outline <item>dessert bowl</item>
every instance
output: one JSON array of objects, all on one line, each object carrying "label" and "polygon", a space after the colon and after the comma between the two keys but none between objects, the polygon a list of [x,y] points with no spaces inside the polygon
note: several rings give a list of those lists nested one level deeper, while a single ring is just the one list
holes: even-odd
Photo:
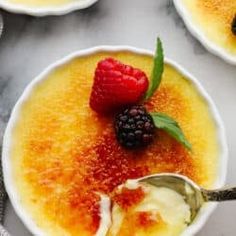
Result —
[{"label": "dessert bowl", "polygon": [[[4,179],[5,184],[9,197],[16,212],[26,226],[34,235],[55,235],[54,231],[49,232],[52,228],[47,228],[47,234],[45,227],[51,227],[51,225],[41,226],[44,220],[43,218],[35,220],[35,215],[39,209],[33,209],[33,215],[29,205],[25,204],[24,199],[30,196],[25,184],[20,184],[20,190],[18,181],[20,181],[15,172],[26,171],[18,167],[22,164],[18,161],[13,161],[13,157],[19,155],[15,138],[16,130],[22,114],[30,102],[30,97],[41,92],[45,81],[49,87],[52,80],[47,78],[53,73],[58,72],[61,77],[68,75],[72,75],[72,80],[78,76],[85,78],[82,71],[77,71],[78,64],[73,63],[81,59],[82,68],[86,73],[90,67],[87,58],[91,58],[94,64],[97,60],[96,55],[100,58],[101,56],[112,56],[124,58],[129,58],[129,63],[134,62],[136,57],[144,58],[144,60],[149,60],[153,57],[153,53],[149,51],[127,46],[100,46],[94,48],[78,51],[53,64],[46,69],[29,84],[16,104],[13,110],[5,132],[3,143],[2,160]],[[223,124],[215,106],[212,100],[197,80],[180,66],[172,60],[165,59],[165,67],[168,67],[179,73],[183,77],[178,77],[184,81],[185,86],[190,86],[199,95],[199,99],[207,108],[215,135],[214,139],[217,146],[217,158],[213,160],[208,160],[208,164],[213,165],[217,161],[217,165],[213,168],[214,176],[210,176],[212,180],[210,184],[205,185],[210,188],[222,187],[225,181],[227,166],[227,146],[225,133]],[[209,203],[204,206],[192,224],[187,228],[183,234],[187,236],[195,234],[200,230],[215,207],[216,203]],[[55,127],[53,119],[42,121],[47,124],[44,128],[39,126],[39,132],[48,132]],[[32,151],[36,151],[41,156],[42,149],[49,148],[48,143],[42,143],[38,145],[34,143]],[[51,96],[50,92],[36,99],[40,104],[42,101],[45,107],[50,106],[50,100],[44,100],[47,96]],[[37,103],[36,107],[28,111],[36,112],[39,119],[43,111],[37,109]],[[19,129],[19,133],[31,132],[31,128],[25,125],[23,129]],[[65,86],[61,85],[59,80],[57,80],[57,87],[63,90]],[[35,176],[28,172],[27,174],[31,175],[29,181],[35,182]],[[43,166],[49,164],[45,161],[39,165],[38,170]],[[61,142],[66,143],[69,137],[63,137]],[[174,159],[177,165],[181,165],[181,160]],[[73,103],[71,99],[68,104],[70,110],[73,108],[69,106]],[[42,179],[42,185],[50,186]],[[77,150],[72,150],[77,159]],[[37,204],[37,199],[32,199],[33,204]],[[188,171],[188,165],[184,170],[191,175]],[[34,165],[34,161],[30,161],[29,165]],[[59,195],[63,189],[57,189]],[[60,169],[56,176],[61,176]],[[64,206],[64,202],[61,202],[60,208]],[[83,90],[89,89],[86,86],[81,89]],[[68,94],[75,93],[71,89]],[[47,175],[47,171],[43,170],[43,174]],[[39,198],[43,198],[42,191]],[[204,147],[204,142],[199,145]],[[76,75],[72,72],[76,69]],[[57,167],[53,171],[58,172]],[[25,191],[23,195],[19,191]],[[80,109],[76,112],[83,112]],[[50,117],[50,110],[47,111]],[[86,128],[88,131],[92,135],[91,131]],[[82,82],[79,86],[84,86]],[[207,172],[208,170],[204,168],[203,170]],[[74,120],[71,116],[69,119]],[[41,174],[39,171],[36,175]],[[52,190],[46,189],[47,192]],[[75,203],[72,207],[76,207]],[[82,165],[80,160],[79,165]],[[67,68],[69,65],[73,66]],[[53,181],[54,175],[51,180]],[[204,113],[200,115],[204,116]],[[52,122],[52,125],[48,124]],[[61,119],[64,120],[63,116]],[[170,99],[175,100],[175,98]]]},{"label": "dessert bowl", "polygon": [[64,1],[64,3],[58,4],[57,4],[53,2],[57,2],[52,0],[53,4],[49,5],[34,5],[32,4],[28,5],[19,1],[4,0],[0,0],[0,8],[13,13],[22,14],[26,14],[39,17],[50,15],[63,15],[71,12],[76,10],[83,9],[87,8],[97,2],[99,0],[72,0]]},{"label": "dessert bowl", "polygon": [[[236,65],[236,37],[231,31],[231,26],[235,12],[236,1],[231,0],[226,3],[223,1],[221,2],[219,1],[222,6],[216,6],[217,3],[214,1],[203,1],[173,0],[174,4],[179,14],[183,20],[186,26],[193,36],[197,38],[207,50],[223,59],[227,62]],[[227,6],[230,2],[232,4]]]}]

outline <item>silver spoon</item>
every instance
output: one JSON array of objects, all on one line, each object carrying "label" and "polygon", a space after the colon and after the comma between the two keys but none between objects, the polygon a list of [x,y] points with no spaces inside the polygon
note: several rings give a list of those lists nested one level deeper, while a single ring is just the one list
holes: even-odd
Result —
[{"label": "silver spoon", "polygon": [[188,178],[184,176],[176,174],[166,173],[161,174],[156,174],[148,176],[138,179],[138,183],[139,182],[147,183],[157,187],[166,187],[171,189],[177,192],[183,196],[186,202],[190,206],[191,216],[191,222],[193,221],[204,202],[213,201],[218,201],[216,202],[231,200],[236,200],[236,187],[232,188],[225,188],[213,190],[207,190],[202,188]]}]

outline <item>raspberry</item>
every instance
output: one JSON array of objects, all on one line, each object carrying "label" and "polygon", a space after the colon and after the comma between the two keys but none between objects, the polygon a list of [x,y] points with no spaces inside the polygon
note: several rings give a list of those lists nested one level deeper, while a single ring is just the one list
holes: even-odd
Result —
[{"label": "raspberry", "polygon": [[124,64],[112,58],[108,58],[99,62],[96,69],[94,78],[94,82],[90,98],[90,107],[95,111],[99,113],[106,113],[114,110],[123,106],[131,105],[136,103],[142,98],[148,87],[148,79],[144,72],[140,70]]},{"label": "raspberry", "polygon": [[127,148],[134,148],[147,146],[153,139],[155,128],[152,117],[148,113],[144,107],[139,105],[140,106],[133,106],[124,110],[116,116],[115,121],[115,127],[116,135],[117,139],[121,145]]}]

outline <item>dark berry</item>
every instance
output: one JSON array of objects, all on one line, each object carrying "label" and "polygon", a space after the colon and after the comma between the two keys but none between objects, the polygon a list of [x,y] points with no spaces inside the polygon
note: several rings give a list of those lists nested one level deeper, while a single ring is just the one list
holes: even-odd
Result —
[{"label": "dark berry", "polygon": [[236,35],[236,14],[232,22],[231,29],[233,34]]},{"label": "dark berry", "polygon": [[117,139],[121,145],[127,148],[135,148],[147,146],[148,144],[152,142],[154,134],[155,128],[152,117],[151,116],[143,106],[137,105],[138,106],[133,106],[122,111],[116,116],[115,121],[115,130],[117,138]]}]

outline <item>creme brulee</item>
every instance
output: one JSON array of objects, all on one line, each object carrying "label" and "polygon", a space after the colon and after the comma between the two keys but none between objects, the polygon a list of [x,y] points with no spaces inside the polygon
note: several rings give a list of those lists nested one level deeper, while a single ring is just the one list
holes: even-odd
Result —
[{"label": "creme brulee", "polygon": [[[44,7],[59,6],[64,5],[70,3],[71,3],[75,0],[7,0],[10,2],[19,5],[21,5],[33,7]],[[82,0],[76,0],[77,1],[84,1]]]},{"label": "creme brulee", "polygon": [[190,15],[195,26],[200,29],[207,38],[213,43],[219,46],[224,49],[229,53],[236,56],[236,36],[232,32],[231,27],[232,29],[232,23],[236,13],[236,0],[180,0],[181,4],[183,4]]},{"label": "creme brulee", "polygon": [[[39,82],[23,105],[14,129],[11,152],[12,173],[21,204],[35,223],[46,235],[56,236],[91,236],[107,230],[109,217],[104,218],[102,213],[109,207],[101,204],[103,195],[111,198],[115,188],[129,179],[134,179],[154,173],[167,172],[172,172],[186,175],[200,185],[207,188],[212,187],[216,180],[219,160],[219,147],[215,124],[206,102],[198,92],[193,84],[170,65],[166,64],[161,85],[152,98],[145,105],[149,111],[159,111],[168,114],[176,120],[180,125],[193,147],[193,152],[189,151],[163,131],[158,131],[157,136],[153,143],[142,151],[138,150],[128,151],[120,146],[116,139],[113,128],[113,117],[99,115],[90,109],[89,100],[94,72],[98,61],[107,57],[114,57],[122,62],[143,70],[149,76],[151,72],[153,60],[151,56],[146,56],[128,52],[111,53],[105,52],[74,59],[51,72],[45,79]],[[170,221],[160,211],[156,216],[164,227]],[[178,204],[183,205],[183,201],[173,193],[168,193],[179,199]],[[128,227],[129,222],[123,221],[122,228]],[[172,204],[173,198],[169,197],[165,199]],[[182,229],[186,226],[178,223],[177,227]],[[173,212],[173,217],[177,217],[177,213]],[[180,215],[181,222],[185,215]],[[118,222],[111,222],[112,227]],[[138,232],[139,228],[132,228]],[[142,209],[147,210],[144,204]],[[164,236],[169,234],[160,234]]]}]

